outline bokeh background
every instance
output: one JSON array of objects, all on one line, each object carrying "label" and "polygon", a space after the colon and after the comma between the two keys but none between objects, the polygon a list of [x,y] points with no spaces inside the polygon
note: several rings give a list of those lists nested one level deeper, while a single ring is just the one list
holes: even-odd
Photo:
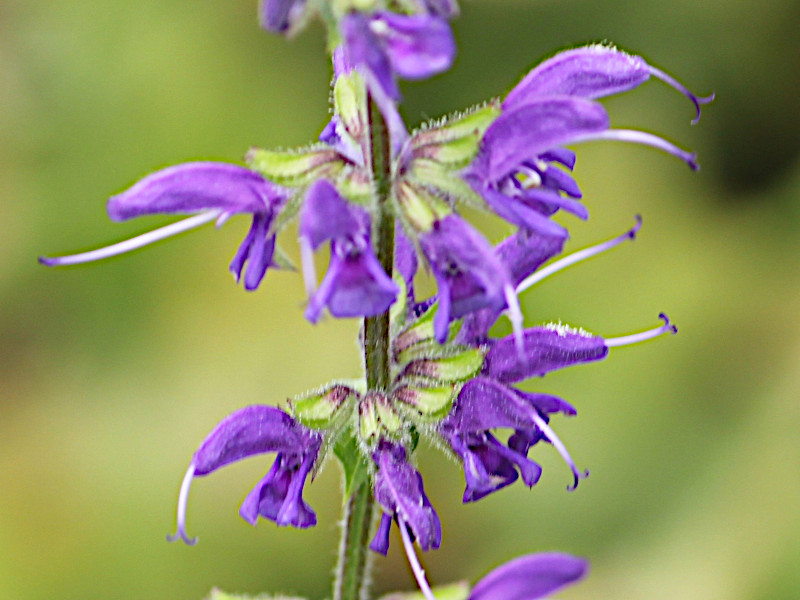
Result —
[{"label": "bokeh background", "polygon": [[[249,223],[235,219],[219,231],[209,227],[105,263],[51,271],[36,264],[36,255],[69,253],[110,243],[168,222],[158,218],[114,225],[104,215],[104,200],[152,170],[197,158],[239,161],[250,145],[292,147],[314,138],[326,121],[329,73],[318,25],[289,41],[258,31],[255,0],[2,1],[0,14],[0,598],[16,600],[108,598],[198,600],[214,585],[237,592],[284,591],[319,599],[327,596],[337,537],[339,470],[332,462],[306,491],[320,524],[306,531],[247,526],[237,515],[238,503],[268,467],[270,458],[252,459],[194,483],[188,525],[201,542],[194,548],[168,543],[180,479],[197,444],[223,416],[249,403],[274,403],[335,377],[355,377],[360,369],[355,322],[327,320],[313,328],[302,319],[303,291],[298,274],[272,271],[256,294],[235,287],[226,268]],[[444,548],[423,557],[432,581],[473,580],[499,563],[521,553],[557,549],[588,556],[594,567],[589,579],[560,598],[777,600],[800,598],[800,449],[800,261],[800,110],[800,4],[795,0],[675,2],[470,0],[454,26],[461,50],[453,70],[430,81],[404,84],[404,115],[412,125],[505,92],[535,63],[558,48],[608,39],[674,74],[699,94],[718,93],[697,127],[688,125],[694,110],[683,97],[656,81],[607,102],[615,126],[652,130],[700,153],[702,170],[695,175],[677,160],[646,148],[598,142],[580,147],[577,174],[592,216],[586,224],[570,218],[573,250],[614,235],[644,215],[640,239],[542,284],[523,296],[528,325],[557,319],[611,336],[655,326],[658,312],[667,311],[681,329],[680,335],[613,352],[604,363],[581,366],[528,383],[529,388],[562,395],[578,407],[578,418],[556,418],[553,424],[590,478],[568,494],[569,473],[552,448],[539,446],[532,455],[546,467],[542,481],[531,491],[518,484],[474,505],[461,506],[463,480],[458,466],[429,447],[418,453],[427,491],[444,521]],[[376,591],[414,587],[395,537],[389,558],[377,560]],[[496,241],[507,232],[491,222],[484,229]],[[296,256],[290,233],[283,246]]]}]

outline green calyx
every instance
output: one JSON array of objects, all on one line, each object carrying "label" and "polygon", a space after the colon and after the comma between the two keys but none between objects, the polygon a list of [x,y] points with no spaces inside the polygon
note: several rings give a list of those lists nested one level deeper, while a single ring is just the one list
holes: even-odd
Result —
[{"label": "green calyx", "polygon": [[310,148],[286,151],[263,150],[255,148],[250,150],[246,157],[246,164],[276,184],[292,188],[304,188],[320,178],[335,180],[345,165],[336,151],[327,146],[315,146]]},{"label": "green calyx", "polygon": [[446,202],[421,186],[404,177],[394,186],[394,198],[406,221],[412,225],[417,232],[427,232],[431,230],[435,222],[452,213],[452,209]]},{"label": "green calyx", "polygon": [[368,127],[367,94],[366,86],[362,77],[357,71],[353,70],[336,78],[333,89],[333,96],[334,112],[337,116],[349,135],[360,145],[365,141]]},{"label": "green calyx", "polygon": [[429,387],[413,384],[408,384],[396,389],[392,397],[416,411],[418,415],[427,421],[437,422],[447,416],[460,389],[462,384]]},{"label": "green calyx", "polygon": [[312,429],[328,429],[333,426],[340,409],[351,396],[358,395],[353,389],[343,385],[334,385],[323,391],[289,401],[291,413],[300,423]]},{"label": "green calyx", "polygon": [[479,149],[481,140],[486,130],[500,114],[500,103],[498,99],[484,105],[454,116],[444,118],[414,133],[411,139],[412,154],[416,158],[429,158],[450,169],[459,169],[465,167],[475,156]]},{"label": "green calyx", "polygon": [[411,361],[407,364],[402,373],[403,377],[421,377],[439,382],[454,382],[463,381],[477,374],[483,365],[485,353],[480,349],[470,349],[453,355],[437,358],[422,358]]},{"label": "green calyx", "polygon": [[358,419],[358,431],[360,439],[371,447],[384,437],[397,438],[403,433],[406,428],[402,419],[385,395],[377,392],[370,392],[359,402]]}]

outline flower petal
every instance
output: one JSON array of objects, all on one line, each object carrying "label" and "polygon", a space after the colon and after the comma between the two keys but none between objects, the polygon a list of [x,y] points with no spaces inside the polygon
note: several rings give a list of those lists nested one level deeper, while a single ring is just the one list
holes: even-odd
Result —
[{"label": "flower petal", "polygon": [[546,596],[582,579],[588,571],[588,562],[583,559],[560,553],[539,553],[517,558],[493,570],[478,582],[472,589],[468,600],[535,600]]},{"label": "flower petal", "polygon": [[603,338],[563,326],[546,326],[527,329],[523,333],[523,351],[521,357],[514,336],[508,336],[496,342],[486,356],[483,371],[485,375],[506,383],[520,381],[535,376],[542,376],[551,371],[580,363],[603,359],[608,353],[608,349]]},{"label": "flower petal", "polygon": [[566,95],[593,99],[630,90],[647,81],[650,76],[650,67],[641,57],[628,54],[612,47],[600,45],[592,45],[562,52],[543,62],[527,74],[520,83],[516,85],[503,102],[503,109],[507,110],[526,104],[532,100],[544,95]]},{"label": "flower petal", "polygon": [[373,456],[378,469],[374,481],[374,491],[375,499],[387,513],[395,515],[408,526],[423,551],[439,548],[442,535],[441,526],[438,516],[425,495],[421,475],[407,462],[405,449],[401,446],[385,441],[380,442]]},{"label": "flower petal", "polygon": [[573,138],[603,131],[609,128],[609,117],[601,104],[576,97],[555,96],[534,99],[527,103],[503,112],[487,130],[483,138],[481,151],[473,163],[479,174],[489,181],[499,181],[524,161],[535,157],[555,147],[570,143]]},{"label": "flower petal", "polygon": [[321,444],[321,435],[302,426],[289,415],[272,406],[256,405],[238,410],[221,421],[206,438],[195,453],[193,460],[196,476],[207,475],[223,466],[247,457],[268,452],[283,452],[289,455],[316,454]]},{"label": "flower petal", "polygon": [[211,162],[197,162],[172,166],[150,174],[127,190],[110,198],[107,205],[108,214],[112,220],[119,221],[145,215],[162,213],[173,214],[193,213],[211,209],[219,209],[226,213],[250,213],[267,212],[286,198],[286,192],[250,169],[231,164]]},{"label": "flower petal", "polygon": [[450,27],[443,18],[427,14],[403,15],[380,11],[371,25],[373,30],[381,30],[387,54],[395,73],[404,79],[423,79],[444,71],[450,68],[456,53],[456,47]]}]

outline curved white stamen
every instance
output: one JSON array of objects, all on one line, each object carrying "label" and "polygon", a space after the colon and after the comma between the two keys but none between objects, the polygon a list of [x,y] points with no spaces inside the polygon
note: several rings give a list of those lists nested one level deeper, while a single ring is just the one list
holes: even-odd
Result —
[{"label": "curved white stamen", "polygon": [[649,133],[635,130],[619,129],[610,129],[600,132],[578,136],[572,139],[569,143],[579,143],[588,141],[605,140],[636,143],[653,147],[672,155],[687,163],[692,170],[699,170],[699,166],[696,161],[697,157],[695,153],[688,152],[660,137]]},{"label": "curved white stamen", "polygon": [[413,547],[413,543],[410,538],[405,521],[398,515],[397,520],[405,551],[412,571],[423,595],[428,600],[436,600],[436,599],[426,579],[424,570],[421,566]]},{"label": "curved white stamen", "polygon": [[516,347],[520,357],[524,359],[523,323],[524,318],[521,309],[517,295],[514,288],[509,284],[504,287],[504,294],[507,305],[506,315],[511,323]]},{"label": "curved white stamen", "polygon": [[215,223],[215,228],[219,228],[223,226],[230,218],[234,214],[228,211],[225,211],[220,214]]},{"label": "curved white stamen", "polygon": [[668,332],[675,334],[678,332],[677,327],[671,323],[668,317],[663,312],[658,316],[664,321],[664,325],[653,329],[638,333],[604,340],[607,348],[618,347],[633,344],[648,340],[662,335]]},{"label": "curved white stamen", "polygon": [[211,210],[193,216],[113,245],[79,254],[52,258],[40,257],[39,262],[47,266],[58,266],[78,264],[99,260],[131,251],[200,226],[216,219],[223,213],[218,210]]},{"label": "curved white stamen", "polygon": [[546,278],[576,263],[581,262],[595,255],[610,249],[618,245],[627,240],[633,240],[641,227],[642,221],[640,216],[636,214],[636,224],[629,230],[623,234],[605,242],[586,248],[568,255],[535,272],[519,284],[516,289],[517,294],[519,294]]},{"label": "curved white stamen", "polygon": [[189,538],[186,529],[186,510],[188,501],[188,497],[195,470],[193,462],[189,467],[183,479],[179,494],[177,514],[177,529],[176,533],[172,535],[168,535],[166,539],[171,542],[176,541],[180,538],[188,545],[192,546],[197,543],[197,538]]},{"label": "curved white stamen", "polygon": [[544,434],[547,439],[556,449],[570,468],[574,476],[574,484],[566,487],[568,491],[572,491],[577,488],[580,479],[583,479],[589,476],[589,471],[587,470],[580,472],[571,456],[563,443],[544,419],[535,411],[532,412],[532,417],[536,425]]},{"label": "curved white stamen", "polygon": [[701,109],[701,105],[707,104],[713,101],[715,97],[715,92],[706,97],[701,97],[694,94],[682,84],[671,76],[664,72],[652,66],[648,65],[652,75],[663,81],[687,97],[695,105],[696,111],[696,116],[691,122],[693,125],[700,121]]},{"label": "curved white stamen", "polygon": [[316,291],[317,287],[317,275],[314,260],[314,252],[310,240],[305,236],[299,236],[298,240],[300,248],[302,269],[303,273],[303,278],[307,296],[310,299]]}]

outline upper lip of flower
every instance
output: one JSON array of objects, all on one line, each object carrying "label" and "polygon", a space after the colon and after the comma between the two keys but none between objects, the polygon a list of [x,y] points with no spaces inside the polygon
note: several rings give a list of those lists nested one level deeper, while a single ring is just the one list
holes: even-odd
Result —
[{"label": "upper lip of flower", "polygon": [[241,509],[242,517],[254,525],[259,515],[276,521],[277,525],[292,525],[296,527],[307,527],[315,524],[317,518],[301,497],[304,482],[314,466],[323,441],[322,435],[303,426],[286,413],[272,406],[255,405],[238,410],[221,421],[205,439],[195,453],[182,484],[178,507],[178,529],[175,535],[168,537],[171,542],[180,538],[190,545],[196,542],[186,533],[186,508],[190,486],[194,477],[207,475],[228,464],[255,455],[270,452],[278,453],[273,467],[246,498]]}]

